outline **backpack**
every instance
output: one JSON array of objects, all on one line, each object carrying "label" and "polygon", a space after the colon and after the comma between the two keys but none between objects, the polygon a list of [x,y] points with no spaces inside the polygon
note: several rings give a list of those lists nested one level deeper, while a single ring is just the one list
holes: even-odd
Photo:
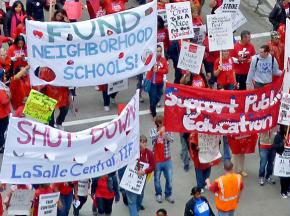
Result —
[{"label": "backpack", "polygon": [[[260,59],[259,59],[257,55],[257,59],[255,65],[255,72],[257,70],[257,66]],[[271,54],[272,58],[272,71],[273,73],[274,60],[274,56],[272,55]]]}]

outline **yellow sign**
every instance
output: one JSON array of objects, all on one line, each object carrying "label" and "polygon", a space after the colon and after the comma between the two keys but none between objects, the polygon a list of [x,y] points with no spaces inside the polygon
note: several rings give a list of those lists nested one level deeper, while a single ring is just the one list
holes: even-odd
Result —
[{"label": "yellow sign", "polygon": [[57,101],[37,91],[32,89],[25,105],[23,113],[26,115],[43,123],[48,123],[54,110],[57,103]]}]

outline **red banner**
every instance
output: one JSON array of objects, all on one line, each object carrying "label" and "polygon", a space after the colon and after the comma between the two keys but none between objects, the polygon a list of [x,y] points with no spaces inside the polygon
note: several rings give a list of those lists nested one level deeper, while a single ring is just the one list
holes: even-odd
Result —
[{"label": "red banner", "polygon": [[250,135],[232,136],[228,136],[228,142],[233,154],[248,154],[255,153],[255,149],[257,142],[258,138],[258,134],[248,134]]},{"label": "red banner", "polygon": [[247,134],[256,133],[266,131],[276,126],[278,117],[281,95],[282,77],[277,79],[271,84],[259,89],[242,91],[231,91],[196,88],[189,86],[167,83],[166,86],[164,120],[165,126],[167,131],[176,132],[197,132],[201,133],[222,135]]}]

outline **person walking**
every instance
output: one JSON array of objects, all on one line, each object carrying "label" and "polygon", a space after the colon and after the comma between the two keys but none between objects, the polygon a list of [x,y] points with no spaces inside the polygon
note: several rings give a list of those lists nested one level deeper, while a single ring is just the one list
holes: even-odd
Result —
[{"label": "person walking", "polygon": [[202,196],[201,195],[201,189],[198,187],[193,187],[191,191],[191,196],[192,196],[188,202],[187,202],[185,207],[184,216],[215,216],[214,212],[213,212],[211,207],[206,197]]},{"label": "person walking", "polygon": [[235,210],[237,209],[241,193],[243,189],[243,183],[242,176],[233,172],[233,165],[231,161],[228,160],[224,162],[224,168],[225,174],[217,178],[214,182],[215,183],[211,183],[209,179],[206,180],[206,183],[211,192],[215,193],[215,202],[218,213],[219,216],[234,216]]}]

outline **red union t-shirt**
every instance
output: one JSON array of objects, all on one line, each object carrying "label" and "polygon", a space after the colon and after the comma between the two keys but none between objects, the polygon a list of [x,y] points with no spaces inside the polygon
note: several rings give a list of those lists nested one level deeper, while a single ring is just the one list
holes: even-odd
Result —
[{"label": "red union t-shirt", "polygon": [[255,55],[256,53],[254,46],[250,43],[246,45],[242,45],[240,42],[236,43],[233,50],[231,54],[232,57],[238,59],[239,57],[243,57],[244,59],[243,63],[239,62],[240,63],[234,63],[235,71],[235,73],[240,75],[244,75],[248,74],[249,68],[250,68],[250,64],[249,59],[250,61],[251,57]]},{"label": "red union t-shirt", "polygon": [[[235,84],[233,62],[231,58],[230,57],[226,59],[222,59],[222,70],[217,77],[217,82],[218,84],[223,86],[233,84]],[[220,65],[220,60],[219,58],[215,61],[214,66],[214,71],[216,71],[217,70],[219,65]]]},{"label": "red union t-shirt", "polygon": [[112,14],[120,12],[125,10],[126,8],[125,9],[125,5],[127,1],[128,0],[105,0],[103,5],[106,12],[106,14]]}]

